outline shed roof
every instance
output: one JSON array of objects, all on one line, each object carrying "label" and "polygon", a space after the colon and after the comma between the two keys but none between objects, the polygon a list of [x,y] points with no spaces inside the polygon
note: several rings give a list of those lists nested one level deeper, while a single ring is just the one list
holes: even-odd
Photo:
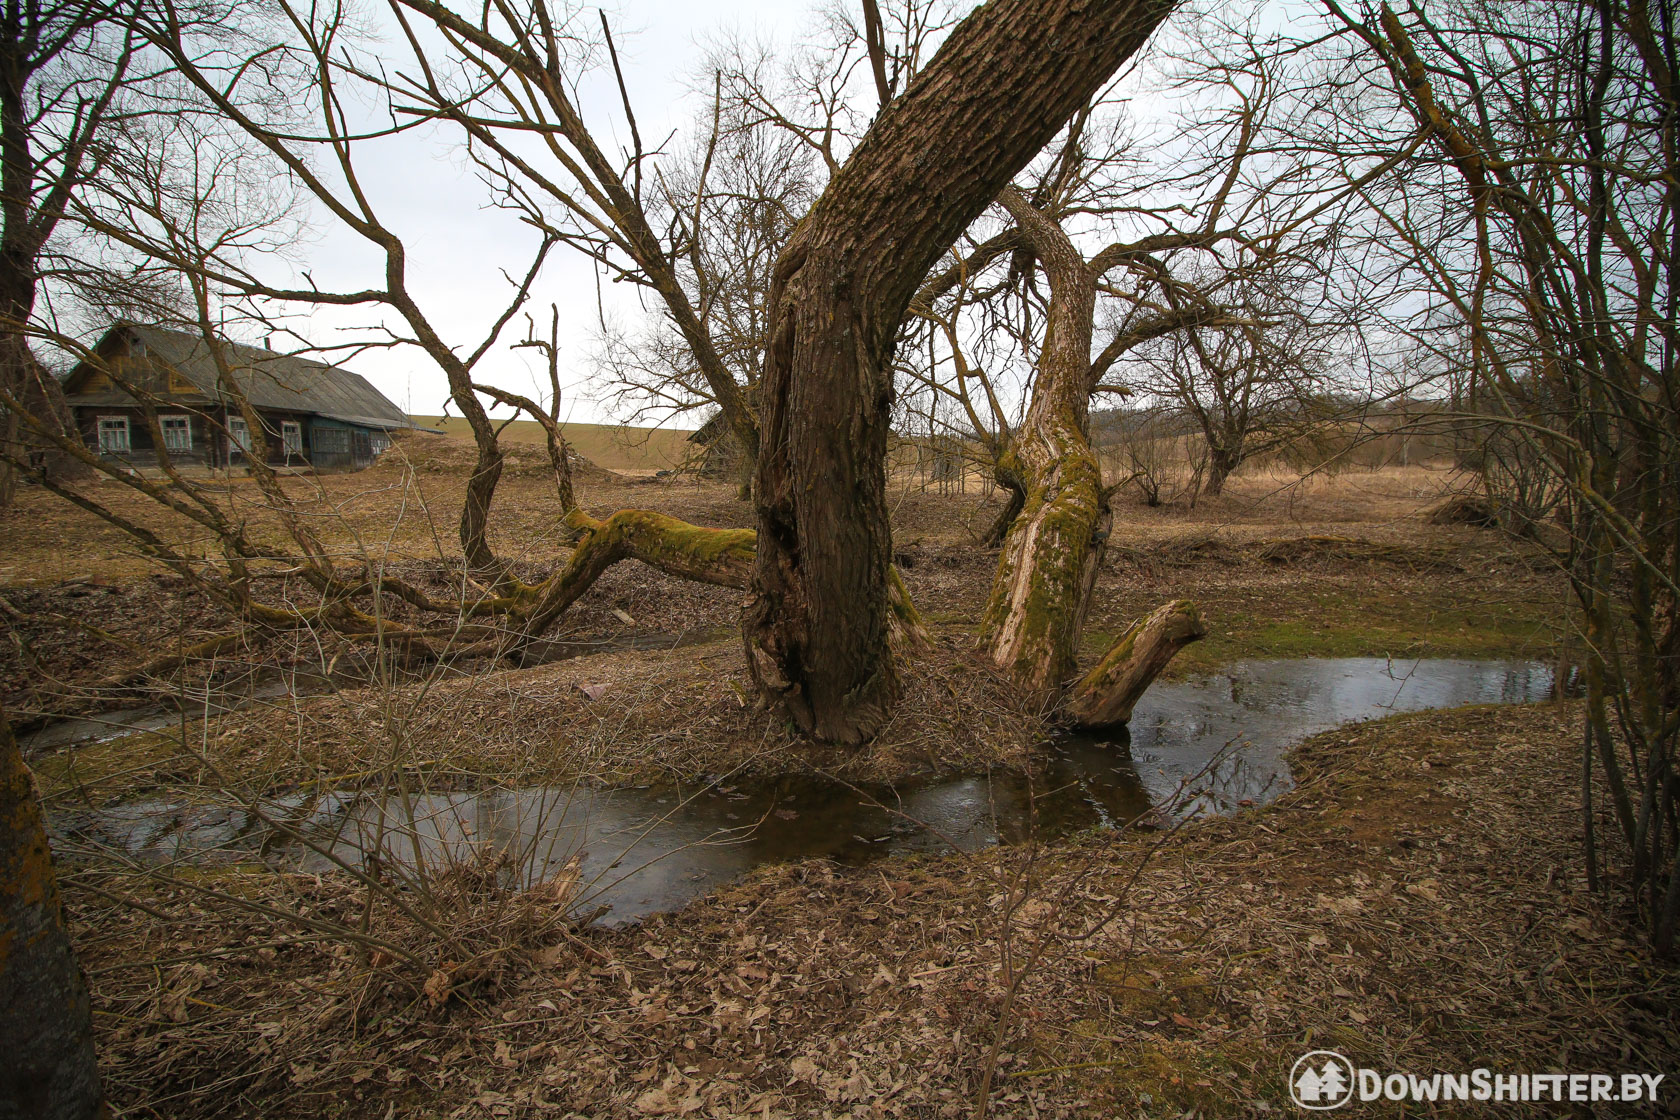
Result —
[{"label": "shed roof", "polygon": [[[341,367],[234,342],[222,341],[225,359],[237,387],[255,408],[309,413],[365,427],[387,429],[415,427],[405,413],[361,376]],[[223,391],[215,358],[202,335],[156,327],[118,323],[100,340],[97,349],[102,354],[123,337],[139,342],[162,365],[184,378],[208,399],[223,403],[231,396]],[[71,404],[120,403],[105,397],[127,397],[118,391],[72,396]],[[71,389],[88,364],[83,363],[70,373],[66,386]]]}]

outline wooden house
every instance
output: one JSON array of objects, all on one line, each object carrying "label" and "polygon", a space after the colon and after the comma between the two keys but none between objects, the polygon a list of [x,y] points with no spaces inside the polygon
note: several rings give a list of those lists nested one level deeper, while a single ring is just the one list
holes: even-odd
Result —
[{"label": "wooden house", "polygon": [[[79,363],[64,380],[64,392],[84,442],[105,457],[139,467],[157,466],[159,437],[173,464],[229,467],[248,461],[259,444],[236,402],[241,394],[261,422],[269,465],[360,470],[390,446],[392,432],[415,427],[404,412],[359,375],[339,367],[233,342],[218,343],[232,383],[231,390],[205,338],[193,333],[122,323],[111,328],[94,348],[98,359]],[[155,430],[148,416],[148,405],[157,422]]]}]

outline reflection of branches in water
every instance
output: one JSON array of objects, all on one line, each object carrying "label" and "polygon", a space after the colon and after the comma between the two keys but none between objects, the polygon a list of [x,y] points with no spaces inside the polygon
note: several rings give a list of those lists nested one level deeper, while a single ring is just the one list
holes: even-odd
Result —
[{"label": "reflection of branches in water", "polygon": [[1398,682],[1393,697],[1385,707],[1392,709],[1399,701],[1401,695],[1417,670],[1422,659],[1414,659],[1411,666],[1403,676],[1396,678],[1394,674],[1394,666],[1393,657],[1385,657],[1385,672],[1388,677]]},{"label": "reflection of branches in water", "polygon": [[1224,746],[1196,777],[1181,778],[1181,788],[1193,782],[1199,791],[1189,806],[1191,814],[1228,814],[1244,807],[1268,800],[1283,788],[1285,780],[1276,768],[1265,769],[1243,753],[1251,744],[1240,734],[1226,742]]}]

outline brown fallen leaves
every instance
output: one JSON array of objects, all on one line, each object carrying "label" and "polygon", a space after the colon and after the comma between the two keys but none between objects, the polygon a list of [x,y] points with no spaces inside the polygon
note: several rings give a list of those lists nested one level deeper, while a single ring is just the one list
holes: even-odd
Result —
[{"label": "brown fallen leaves", "polygon": [[[767,870],[684,910],[632,929],[549,936],[499,970],[370,971],[358,957],[316,944],[283,946],[271,961],[240,945],[270,942],[273,931],[194,906],[186,896],[153,900],[169,922],[69,891],[93,977],[104,1056],[122,1108],[194,1119],[238,1112],[282,1119],[316,1115],[325,1096],[351,1114],[377,1116],[418,1096],[436,1116],[967,1117],[1008,984],[1034,927],[1060,931],[1123,901],[1121,920],[1084,941],[1063,937],[1023,981],[1004,1033],[992,1102],[993,1116],[1256,1115],[1288,1108],[1281,1079],[1300,1050],[1323,1046],[1389,1068],[1670,1069],[1680,1054],[1671,1026],[1680,980],[1650,960],[1609,897],[1582,889],[1570,707],[1538,706],[1416,715],[1321,736],[1295,755],[1301,786],[1269,807],[1179,833],[1129,887],[1135,847],[1100,835],[1038,851],[1027,895],[1000,888],[1000,873],[1024,867],[1022,848],[965,857],[903,859],[847,870],[815,862]],[[221,983],[164,1006],[152,974],[110,968],[185,939],[231,951],[205,966]],[[289,883],[316,911],[355,915],[355,895],[330,881]],[[1071,888],[1070,872],[1105,868]],[[171,973],[166,993],[192,983]]]}]

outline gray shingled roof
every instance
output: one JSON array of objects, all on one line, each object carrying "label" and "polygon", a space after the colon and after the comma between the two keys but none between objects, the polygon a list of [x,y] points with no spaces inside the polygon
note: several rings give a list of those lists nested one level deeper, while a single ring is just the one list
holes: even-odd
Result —
[{"label": "gray shingled roof", "polygon": [[[366,427],[386,429],[415,427],[406,414],[361,376],[340,367],[238,343],[222,342],[236,384],[254,407],[314,414]],[[121,324],[107,333],[106,340],[119,331],[139,340],[156,358],[192,383],[207,399],[223,401],[216,363],[204,339],[198,335],[155,327]]]}]

